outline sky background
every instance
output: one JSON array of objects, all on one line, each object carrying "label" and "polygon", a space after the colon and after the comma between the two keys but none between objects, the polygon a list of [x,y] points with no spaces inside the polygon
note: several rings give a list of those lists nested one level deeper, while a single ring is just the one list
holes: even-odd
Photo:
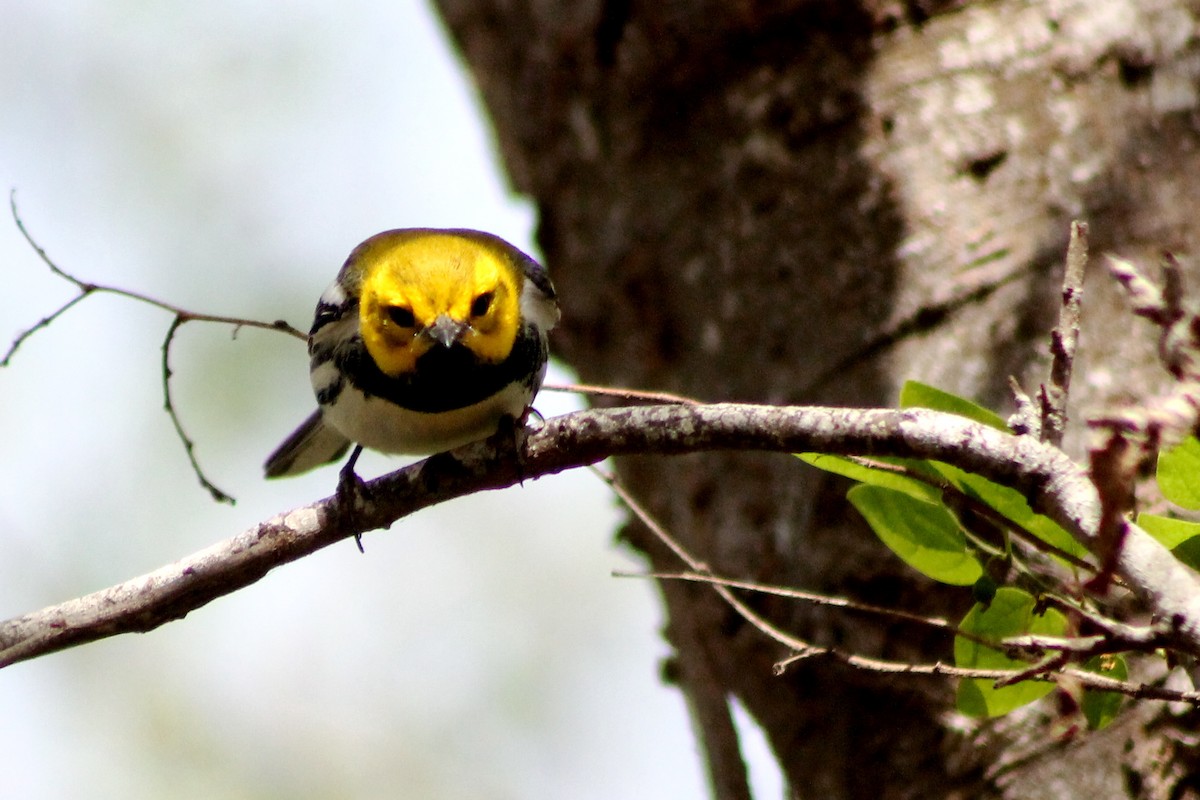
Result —
[{"label": "sky background", "polygon": [[[639,564],[612,541],[620,513],[599,482],[583,470],[432,508],[365,539],[365,558],[348,541],[278,570],[258,583],[145,636],[122,636],[0,671],[0,768],[6,796],[28,798],[322,798],[690,798],[707,793],[682,698],[659,682],[661,612],[649,583],[609,576]],[[287,321],[306,331],[315,302],[355,243],[381,230],[416,225],[489,229],[532,252],[532,206],[508,193],[467,76],[425,3],[216,2],[196,4],[85,0],[44,3],[6,2],[0,46],[0,187],[14,190],[24,224],[60,267],[84,279],[140,291],[199,312]],[[28,612],[145,573],[334,490],[336,468],[270,484],[261,479],[261,461],[313,408],[303,344],[282,334],[193,323],[180,330],[172,356],[177,407],[210,479],[239,500],[235,506],[216,505],[198,485],[162,407],[159,350],[170,316],[119,297],[93,296],[27,342],[0,377],[0,618]],[[72,287],[50,275],[6,216],[0,217],[0,340],[6,342],[72,296]],[[574,407],[567,396],[543,393],[536,406],[549,417]],[[371,454],[359,461],[360,475],[373,476],[399,464]],[[761,797],[780,797],[779,777],[756,770]],[[746,747],[756,765],[770,760],[751,730]]]}]

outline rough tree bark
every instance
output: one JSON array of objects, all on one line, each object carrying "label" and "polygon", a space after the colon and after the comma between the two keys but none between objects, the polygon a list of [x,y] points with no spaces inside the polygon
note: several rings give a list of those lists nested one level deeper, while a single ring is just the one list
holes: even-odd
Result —
[{"label": "rough tree bark", "polygon": [[[538,204],[540,242],[561,294],[565,320],[553,344],[586,381],[685,393],[702,399],[862,405],[892,405],[900,381],[911,376],[1005,409],[1009,374],[1034,387],[1045,375],[1045,342],[1057,303],[1057,275],[1072,217],[1090,222],[1093,249],[1151,262],[1164,247],[1190,260],[1200,243],[1197,2],[1178,0],[814,0],[550,3],[533,0],[437,0],[479,84],[514,185]],[[674,658],[667,671],[690,700],[718,798],[749,796],[728,706],[736,696],[764,728],[795,796],[828,798],[993,797],[1099,798],[1199,796],[1192,720],[1143,703],[1100,734],[1058,737],[1051,702],[988,724],[952,714],[953,688],[941,680],[873,676],[821,662],[801,663],[780,679],[770,669],[781,654],[701,586],[662,585]],[[962,592],[946,593],[919,579],[881,548],[843,503],[844,487],[783,456],[715,455],[622,461],[618,470],[657,516],[720,573],[941,613],[961,613]],[[1160,380],[1149,332],[1134,324],[1098,270],[1088,283],[1073,417],[1113,400],[1150,394]],[[946,656],[946,642],[860,617],[773,601],[760,608],[808,638],[868,653],[927,661]],[[631,522],[623,534],[658,567],[678,566]]]}]

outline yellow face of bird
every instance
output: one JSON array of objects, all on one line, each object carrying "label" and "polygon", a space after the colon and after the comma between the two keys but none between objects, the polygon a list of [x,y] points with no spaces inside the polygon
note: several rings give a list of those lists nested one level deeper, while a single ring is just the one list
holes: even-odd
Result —
[{"label": "yellow face of bird", "polygon": [[393,377],[414,371],[417,359],[434,348],[461,343],[484,362],[500,362],[510,354],[520,326],[520,302],[523,274],[507,253],[485,241],[440,231],[406,231],[384,233],[365,241],[351,256],[350,262],[360,270],[360,328],[364,345],[382,372]]}]

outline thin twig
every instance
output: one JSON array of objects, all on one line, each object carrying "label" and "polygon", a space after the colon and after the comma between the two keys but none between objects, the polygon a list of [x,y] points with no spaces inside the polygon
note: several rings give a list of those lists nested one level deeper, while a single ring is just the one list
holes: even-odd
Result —
[{"label": "thin twig", "polygon": [[878,616],[887,619],[913,623],[967,639],[975,643],[995,649],[1004,649],[1004,644],[959,628],[946,620],[859,602],[844,598],[820,594],[792,588],[719,577],[710,573],[690,572],[652,572],[644,573],[613,571],[614,577],[695,582],[781,597]]},{"label": "thin twig", "polygon": [[1127,624],[1103,615],[1072,599],[1053,593],[1045,593],[1040,596],[1041,602],[1076,616],[1102,633],[1105,640],[1111,643],[1119,643],[1122,650],[1147,652],[1162,648],[1175,648],[1175,632],[1169,623],[1159,620],[1147,626],[1136,626]]},{"label": "thin twig", "polygon": [[[666,546],[694,571],[703,575],[711,574],[704,563],[688,552],[641,504],[637,502],[616,477],[610,474],[604,480],[619,498],[661,543]],[[795,654],[817,653],[822,650],[778,628],[744,604],[725,584],[714,582],[708,585],[744,619],[761,632],[792,650]]]},{"label": "thin twig", "polygon": [[1040,655],[1046,652],[1068,652],[1073,661],[1083,662],[1094,656],[1129,651],[1148,652],[1175,644],[1171,632],[1161,626],[1137,627],[1127,625],[1084,610],[1057,597],[1045,596],[1057,606],[1071,612],[1081,613],[1104,634],[1081,637],[1055,637],[1032,634],[1005,638],[999,642],[963,629],[944,619],[793,588],[719,577],[700,572],[656,572],[642,573],[614,571],[615,577],[686,581],[713,584],[867,614],[926,627],[1013,655],[1026,654]]},{"label": "thin twig", "polygon": [[593,467],[592,472],[598,476],[617,496],[650,530],[674,554],[693,571],[702,575],[711,574],[707,565],[695,557],[673,538],[649,514],[624,487],[614,473]]},{"label": "thin twig", "polygon": [[[682,668],[680,688],[688,699],[694,718],[700,722],[700,740],[712,783],[726,788],[718,791],[721,796],[750,797],[748,787],[745,783],[745,769],[736,727],[732,725],[729,695],[711,675],[711,666],[695,647],[684,647],[679,651]],[[627,491],[617,477],[611,472],[593,466],[589,469],[614,492],[675,556],[699,573],[707,573],[707,566],[670,537],[665,532]],[[736,608],[743,608],[729,590],[722,587],[715,587],[723,598]],[[681,626],[686,632],[691,627],[686,625]]]},{"label": "thin twig", "polygon": [[[1012,672],[1007,670],[959,668],[938,662],[931,664],[916,664],[878,660],[843,653],[832,648],[822,648],[825,652],[799,654],[778,663],[776,669],[781,673],[794,662],[820,655],[826,655],[850,666],[879,673],[933,676],[945,676],[969,679],[999,681],[1011,676]],[[1055,674],[1034,674],[1029,680],[1048,682],[1056,682],[1060,676],[1068,678],[1085,688],[1122,694],[1134,699],[1184,702],[1194,706],[1200,706],[1200,691],[1184,691],[1151,684],[1138,684],[1109,677],[1102,674],[1075,668],[1069,668]]]},{"label": "thin twig", "polygon": [[0,363],[0,367],[7,367],[18,349],[24,342],[37,331],[47,327],[63,314],[89,295],[92,290],[82,291],[57,309],[28,328],[18,333]]},{"label": "thin twig", "polygon": [[1085,560],[1043,539],[1024,526],[1005,516],[989,505],[951,487],[950,493],[956,500],[955,505],[946,504],[950,510],[966,507],[973,513],[1006,530],[1016,538],[1036,551],[1056,557],[1078,569],[1090,572],[1096,571],[1096,567]]},{"label": "thin twig", "polygon": [[921,625],[954,634],[960,633],[956,626],[944,619],[917,614],[910,612],[860,602],[845,598],[821,594],[793,588],[721,577],[702,572],[641,572],[613,571],[613,577],[696,582],[722,586],[808,602],[813,604],[843,609]]},{"label": "thin twig", "polygon": [[1061,446],[1067,423],[1067,405],[1070,385],[1079,336],[1084,275],[1088,256],[1087,224],[1080,221],[1072,221],[1063,282],[1059,321],[1051,334],[1052,361],[1049,384],[1042,384],[1039,394],[1041,414],[1041,437],[1053,446]]},{"label": "thin twig", "polygon": [[642,401],[656,403],[699,405],[702,401],[685,396],[667,392],[641,390],[585,384],[551,384],[543,385],[542,390],[559,392],[611,397],[617,398],[629,401]]},{"label": "thin twig", "polygon": [[1062,672],[1071,659],[1066,652],[1056,652],[1022,670],[1015,671],[1007,677],[996,680],[994,684],[995,688],[1002,688],[1029,680],[1036,679]]},{"label": "thin twig", "polygon": [[172,314],[172,320],[162,343],[162,382],[165,408],[183,446],[192,468],[200,483],[216,501],[233,504],[234,498],[216,487],[207,477],[200,466],[194,452],[195,444],[183,427],[171,394],[170,348],[177,330],[186,322],[207,322],[233,326],[234,332],[244,327],[278,331],[306,341],[308,336],[281,320],[271,322],[195,312],[131,290],[84,281],[62,269],[30,234],[19,214],[14,188],[10,194],[10,209],[15,224],[24,239],[53,274],[73,285],[78,293],[53,312],[18,334],[0,361],[0,367],[7,367],[18,350],[31,335],[47,327],[82,300],[93,294],[108,293],[152,306]]},{"label": "thin twig", "polygon": [[7,365],[17,349],[31,334],[47,325],[80,300],[93,293],[108,293],[150,305],[173,314],[183,322],[207,322],[234,326],[279,331],[307,342],[307,335],[283,320],[266,321],[195,312],[141,293],[113,286],[86,282],[65,271],[53,261],[28,231],[19,214],[14,189],[10,196],[10,206],[13,219],[22,236],[52,273],[70,283],[79,291],[79,295],[49,316],[19,334],[13,344],[0,361],[0,365]]},{"label": "thin twig", "polygon": [[[1073,648],[1068,640],[1031,637],[1016,637],[999,642],[984,640],[957,629],[945,621],[803,592],[714,577],[704,569],[693,573],[655,575],[707,583],[746,621],[773,640],[791,650],[792,654],[775,665],[780,674],[796,662],[822,656],[831,657],[849,666],[865,671],[890,674],[943,675],[967,679],[993,680],[997,688],[1026,680],[1057,682],[1059,677],[1068,676],[1086,688],[1117,692],[1135,697],[1181,701],[1200,706],[1200,692],[1179,692],[1165,688],[1120,681],[1086,670],[1066,668]],[[880,612],[954,633],[1000,651],[1037,652],[1055,650],[1052,655],[1022,670],[990,670],[947,666],[940,663],[925,665],[879,659],[844,652],[834,647],[815,645],[780,629],[752,610],[732,594],[730,588],[742,588],[864,611]],[[655,536],[690,566],[701,563],[643,507],[635,501],[616,479],[606,480],[622,501]],[[1097,652],[1112,652],[1098,647],[1092,638],[1074,645],[1074,651],[1091,655]]]},{"label": "thin twig", "polygon": [[994,643],[989,646],[1010,653],[1033,653],[1037,654],[1054,653],[1068,654],[1071,660],[1082,661],[1097,655],[1126,651],[1125,642],[1109,641],[1106,636],[1097,634],[1089,636],[1073,637],[1060,637],[1036,634],[1024,634],[1016,636],[1006,637],[998,645]]},{"label": "thin twig", "polygon": [[186,320],[176,315],[170,324],[161,346],[162,359],[161,366],[162,386],[164,401],[164,409],[167,413],[183,446],[192,468],[200,483],[210,494],[215,501],[232,505],[236,502],[234,498],[217,487],[206,476],[195,455],[195,443],[185,431],[173,400],[170,380],[173,374],[169,361],[171,344],[177,331]]}]

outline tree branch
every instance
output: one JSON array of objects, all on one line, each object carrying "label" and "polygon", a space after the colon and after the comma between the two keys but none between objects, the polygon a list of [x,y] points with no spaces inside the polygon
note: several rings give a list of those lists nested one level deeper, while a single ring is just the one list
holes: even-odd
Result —
[{"label": "tree branch", "polygon": [[[0,666],[117,634],[150,630],[256,581],[274,568],[354,535],[384,527],[422,508],[478,491],[499,488],[596,462],[613,455],[681,453],[732,449],[789,452],[817,451],[845,455],[885,455],[942,460],[1022,491],[1036,509],[1055,520],[1087,547],[1096,547],[1100,515],[1097,495],[1084,470],[1057,449],[1025,436],[1015,436],[953,415],[920,409],[886,410],[715,404],[696,406],[674,405],[590,410],[549,419],[522,442],[520,463],[499,457],[492,442],[479,442],[422,461],[367,483],[370,501],[352,515],[339,513],[333,497],[277,515],[236,536],[148,574],[95,593],[0,623]],[[1174,631],[1181,649],[1200,653],[1200,580],[1141,529],[1131,524],[1117,562],[1117,571]]]}]

